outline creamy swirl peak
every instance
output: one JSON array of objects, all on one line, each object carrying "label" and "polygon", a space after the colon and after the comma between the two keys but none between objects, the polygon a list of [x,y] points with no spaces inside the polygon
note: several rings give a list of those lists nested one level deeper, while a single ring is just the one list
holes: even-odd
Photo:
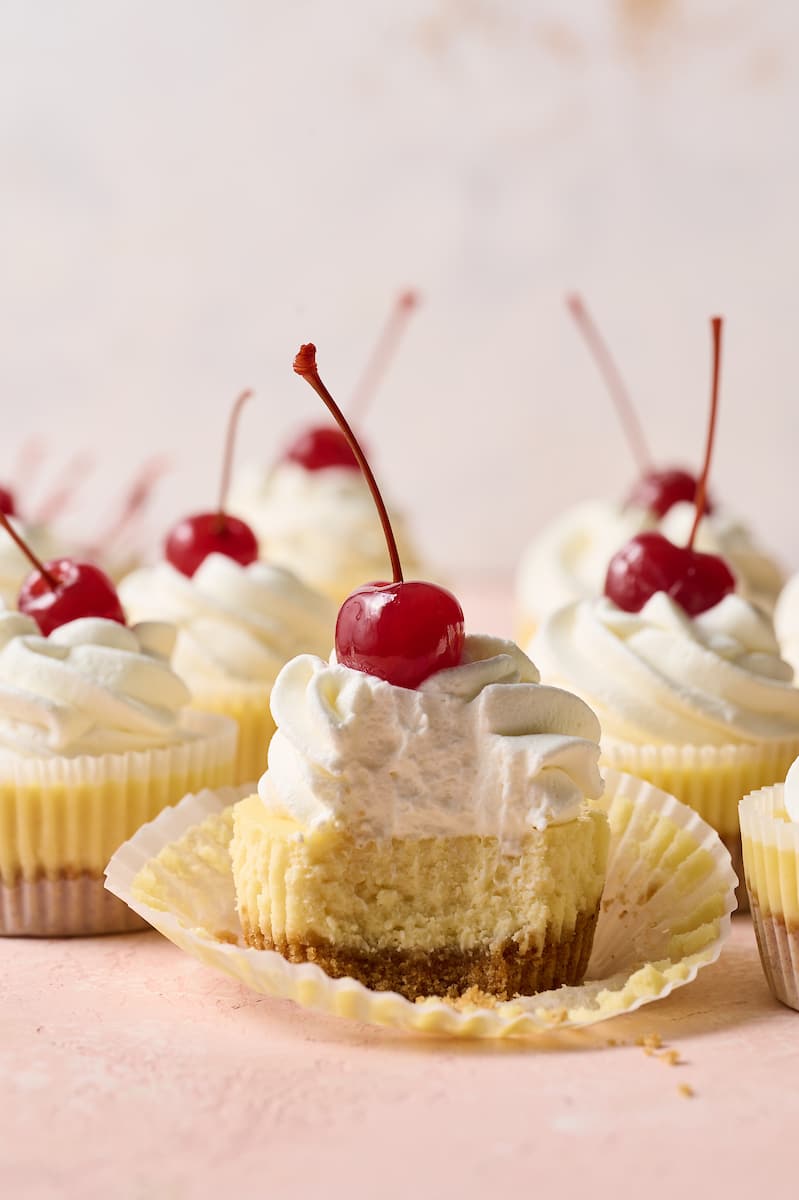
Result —
[{"label": "creamy swirl peak", "polygon": [[496,638],[467,636],[461,665],[433,674],[414,690],[397,687],[373,676],[307,655],[295,658],[281,671],[272,694],[272,710],[278,729],[269,747],[269,767],[258,788],[267,808],[290,815],[307,828],[341,827],[360,842],[398,838],[479,836],[499,838],[510,852],[528,831],[576,818],[585,799],[599,797],[603,786],[598,770],[600,726],[585,703],[565,691],[541,685],[536,667],[513,643]]},{"label": "creamy swirl peak", "polygon": [[787,774],[784,787],[784,805],[788,816],[792,822],[799,823],[799,758],[792,765]]},{"label": "creamy swirl peak", "polygon": [[31,757],[95,755],[154,748],[191,738],[180,726],[181,713],[190,700],[190,692],[170,667],[169,658],[174,641],[174,628],[163,623],[145,623],[129,628],[108,619],[84,618],[65,624],[44,638],[33,620],[18,613],[0,612],[0,747]]},{"label": "creamy swirl peak", "polygon": [[[390,578],[390,565],[383,532],[369,489],[360,472],[338,466],[311,472],[295,462],[283,462],[266,472],[253,469],[243,471],[233,483],[230,506],[256,529],[263,557],[294,572],[300,578],[339,602],[366,581]],[[410,578],[421,574],[402,520],[390,513],[404,565]]]},{"label": "creamy swirl peak", "polygon": [[226,683],[272,685],[283,663],[300,652],[329,653],[334,634],[335,611],[330,601],[304,584],[289,571],[261,562],[243,566],[223,554],[209,554],[190,579],[166,562],[134,571],[119,587],[122,604],[133,619],[168,619],[179,628],[173,660],[176,669],[194,690]]},{"label": "creamy swirl peak", "polygon": [[780,740],[799,736],[799,690],[792,685],[792,670],[781,658],[771,622],[761,611],[736,594],[727,595],[719,604],[692,619],[664,593],[655,593],[638,613],[625,613],[605,597],[569,605],[549,618],[532,644],[545,677],[571,688],[597,712],[605,738],[638,743],[712,745]]}]

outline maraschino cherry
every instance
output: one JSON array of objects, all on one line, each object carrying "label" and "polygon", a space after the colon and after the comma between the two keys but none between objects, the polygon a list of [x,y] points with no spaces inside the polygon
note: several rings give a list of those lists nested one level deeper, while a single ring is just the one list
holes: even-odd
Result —
[{"label": "maraschino cherry", "polygon": [[[418,296],[410,290],[400,294],[393,306],[355,391],[351,407],[351,420],[356,423],[360,422],[396,349],[410,314],[418,303]],[[342,468],[360,471],[360,465],[347,439],[337,426],[315,426],[301,433],[284,452],[282,461],[295,462],[309,471],[318,471],[330,468]]]},{"label": "maraschino cherry", "polygon": [[[594,358],[616,408],[624,432],[640,471],[640,476],[628,496],[627,502],[647,511],[660,520],[679,502],[694,503],[697,492],[697,477],[683,468],[655,468],[636,409],[616,363],[581,297],[575,294],[567,297],[567,304]],[[706,497],[705,512],[712,512],[712,503]]]},{"label": "maraschino cherry", "polygon": [[63,558],[42,562],[13,527],[4,513],[0,513],[0,524],[29,560],[34,569],[23,584],[18,600],[19,611],[35,620],[42,634],[47,636],[60,626],[81,618],[89,617],[102,618],[125,624],[125,616],[113,583],[98,567],[91,563]]},{"label": "maraschino cherry", "polygon": [[696,515],[687,545],[678,547],[657,531],[645,532],[631,539],[611,560],[606,577],[605,594],[620,608],[629,612],[639,612],[655,592],[665,592],[690,616],[696,616],[713,607],[735,589],[735,578],[724,560],[714,555],[699,552],[693,548],[698,528],[706,509],[707,486],[716,426],[719,387],[722,320],[716,316],[711,322],[713,342],[713,370],[710,414],[704,464],[696,489]]},{"label": "maraschino cherry", "polygon": [[216,511],[203,513],[184,518],[168,534],[165,544],[165,556],[172,566],[190,578],[211,553],[221,554],[245,566],[257,560],[259,550],[257,538],[250,526],[225,510],[229,487],[235,438],[240,415],[244,405],[253,394],[251,390],[244,390],[235,401],[229,419],[224,456],[219,505]]},{"label": "maraschino cherry", "polygon": [[336,421],[353,452],[372,494],[386,539],[394,581],[364,584],[345,600],[338,614],[335,639],[336,655],[339,663],[407,689],[414,689],[435,672],[459,665],[464,645],[464,617],[459,601],[447,590],[429,582],[404,580],[396,541],[384,502],[368,462],[349,424],[319,376],[314,344],[301,346],[294,362],[294,370],[314,388]]}]

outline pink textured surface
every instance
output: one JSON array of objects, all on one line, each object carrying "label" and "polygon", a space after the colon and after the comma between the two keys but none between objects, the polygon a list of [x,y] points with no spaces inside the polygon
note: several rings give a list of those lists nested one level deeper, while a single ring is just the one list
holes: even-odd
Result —
[{"label": "pink textured surface", "polygon": [[[260,997],[191,960],[155,933],[59,942],[0,940],[2,1195],[37,1200],[53,1197],[211,1197],[226,1194],[280,1197],[480,1197],[518,1194],[572,1196],[590,1180],[590,1196],[611,1196],[645,1180],[649,1197],[672,1195],[698,1176],[712,1196],[754,1193],[768,1155],[769,1173],[790,1169],[795,1153],[790,1134],[799,1123],[799,1016],[772,1002],[762,978],[749,919],[742,918],[720,963],[665,1002],[600,1027],[531,1044],[460,1043],[413,1038],[309,1014],[287,1002]],[[684,1064],[674,1067],[647,1055],[634,1039],[654,1033],[679,1052]],[[692,1100],[679,1094],[683,1081],[696,1089]]]}]

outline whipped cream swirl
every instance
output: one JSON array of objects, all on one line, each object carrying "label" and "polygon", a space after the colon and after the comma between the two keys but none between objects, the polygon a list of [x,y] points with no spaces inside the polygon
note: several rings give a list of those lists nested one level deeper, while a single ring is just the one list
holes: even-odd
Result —
[{"label": "whipped cream swirl", "polygon": [[0,612],[0,748],[31,757],[96,755],[159,747],[193,738],[179,725],[183,708],[189,704],[191,694],[169,665],[175,630],[167,624],[145,623],[129,628],[105,619],[83,618],[60,627],[48,637],[41,636],[34,621],[18,613]]},{"label": "whipped cream swirl", "polygon": [[656,593],[638,613],[625,613],[605,597],[570,605],[550,617],[531,645],[545,677],[571,688],[591,705],[600,719],[604,738],[639,743],[713,745],[780,740],[799,736],[799,690],[792,685],[793,671],[780,657],[771,622],[761,611],[734,593],[706,612],[692,619],[664,593]]},{"label": "whipped cream swirl", "polygon": [[[658,529],[668,538],[678,544],[686,543],[692,527],[695,513],[694,505],[684,502],[677,503],[660,521],[641,508],[594,500],[580,503],[572,507],[551,523],[529,546],[521,559],[517,584],[518,603],[522,612],[539,619],[575,600],[594,597],[602,593],[609,562],[614,553],[632,537],[645,530]],[[739,593],[768,612],[772,612],[783,581],[781,568],[743,524],[723,512],[716,510],[703,518],[697,534],[696,547],[699,551],[721,555],[735,574]]]},{"label": "whipped cream swirl", "polygon": [[244,567],[224,555],[210,554],[190,579],[166,562],[137,570],[124,580],[118,589],[125,611],[134,619],[165,619],[179,627],[173,661],[176,669],[194,690],[231,683],[271,686],[284,662],[301,652],[328,654],[333,643],[336,613],[330,601],[301,582],[291,572],[259,561]]},{"label": "whipped cream swirl", "polygon": [[268,751],[269,768],[258,788],[268,809],[290,814],[306,828],[341,827],[359,841],[469,835],[499,838],[510,852],[529,831],[576,818],[586,798],[597,798],[603,789],[598,767],[600,730],[595,716],[584,703],[565,691],[541,685],[536,667],[513,643],[490,637],[467,637],[462,664],[430,676],[417,690],[407,690],[347,667],[305,655],[285,665],[272,693],[272,709],[278,728]]},{"label": "whipped cream swirl", "polygon": [[787,774],[784,787],[784,805],[788,816],[792,822],[799,823],[799,758],[797,758],[792,765]]},{"label": "whipped cream swirl", "polygon": [[[383,530],[369,489],[359,471],[339,467],[313,471],[288,461],[265,472],[250,468],[237,476],[231,489],[230,510],[245,519],[257,533],[264,558],[288,569],[338,603],[363,583],[392,578]],[[406,574],[410,579],[419,573],[419,564],[415,557],[402,519],[392,511],[391,518]]]},{"label": "whipped cream swirl", "polygon": [[776,633],[783,656],[794,669],[795,673],[799,674],[799,574],[795,574],[786,584],[778,599],[774,617]]}]

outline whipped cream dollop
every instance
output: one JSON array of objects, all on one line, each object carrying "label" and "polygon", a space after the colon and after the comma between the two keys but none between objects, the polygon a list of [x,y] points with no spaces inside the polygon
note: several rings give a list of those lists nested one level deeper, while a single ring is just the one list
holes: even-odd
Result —
[{"label": "whipped cream dollop", "polygon": [[18,613],[4,612],[0,614],[0,749],[32,757],[95,755],[161,747],[193,737],[179,726],[182,711],[190,700],[190,691],[170,667],[169,658],[174,642],[174,629],[165,623],[145,623],[129,628],[108,620],[85,617],[62,626],[44,638],[33,620]]},{"label": "whipped cream dollop", "polygon": [[[677,544],[684,544],[689,537],[695,514],[694,505],[683,501],[677,504],[659,521],[645,510],[633,505],[623,506],[604,501],[591,500],[574,505],[544,529],[527,548],[520,563],[517,585],[517,600],[521,612],[540,619],[563,606],[583,598],[593,598],[603,591],[607,569],[612,555],[633,536],[646,530],[657,529]],[[759,545],[747,527],[723,511],[715,510],[700,523],[695,545],[698,550],[723,556],[735,575],[739,594],[771,613],[783,582],[782,570],[770,554]]]},{"label": "whipped cream dollop", "polygon": [[224,555],[210,554],[190,579],[166,562],[136,570],[122,582],[118,591],[124,608],[132,619],[164,619],[179,627],[173,662],[176,670],[194,690],[226,683],[271,685],[285,662],[302,651],[327,655],[334,640],[336,612],[331,600],[307,586],[287,570],[259,561],[245,567]]},{"label": "whipped cream dollop", "polygon": [[535,654],[544,677],[570,688],[585,699],[597,713],[605,738],[639,743],[713,745],[779,740],[799,736],[799,690],[792,685],[792,668],[781,659],[771,622],[760,610],[735,593],[727,596],[719,604],[695,618],[689,617],[668,595],[656,592],[638,614],[624,612],[605,597],[570,605],[551,616],[532,642],[531,653]]},{"label": "whipped cream dollop", "polygon": [[594,713],[574,695],[540,684],[537,669],[515,644],[495,637],[467,637],[461,665],[432,675],[416,690],[401,689],[370,675],[305,654],[285,665],[272,692],[272,710],[278,729],[267,752],[269,766],[258,787],[262,800],[271,810],[288,813],[307,828],[341,827],[359,841],[472,835],[498,838],[510,851],[528,831],[575,819],[586,798],[598,798],[603,788],[598,768],[600,728]]},{"label": "whipped cream dollop", "polygon": [[[33,569],[28,559],[5,531],[0,531],[0,599],[7,608],[15,608],[22,585]],[[38,557],[46,561],[57,556],[58,548],[54,540],[47,530],[41,526],[26,526],[16,518],[11,518],[11,523]]]},{"label": "whipped cream dollop", "polygon": [[786,584],[778,599],[774,616],[776,633],[782,654],[791,665],[798,676],[799,674],[799,574],[795,574]]},{"label": "whipped cream dollop", "polygon": [[[387,580],[392,577],[385,539],[372,496],[360,472],[342,467],[311,471],[293,462],[284,462],[267,471],[246,468],[234,480],[230,498],[230,510],[246,520],[257,533],[263,557],[294,572],[298,576],[339,603],[365,582]],[[403,521],[392,509],[391,518],[407,578],[414,578],[420,570]]]},{"label": "whipped cream dollop", "polygon": [[799,758],[797,758],[792,765],[787,774],[784,787],[784,804],[787,814],[792,822],[799,823]]}]

